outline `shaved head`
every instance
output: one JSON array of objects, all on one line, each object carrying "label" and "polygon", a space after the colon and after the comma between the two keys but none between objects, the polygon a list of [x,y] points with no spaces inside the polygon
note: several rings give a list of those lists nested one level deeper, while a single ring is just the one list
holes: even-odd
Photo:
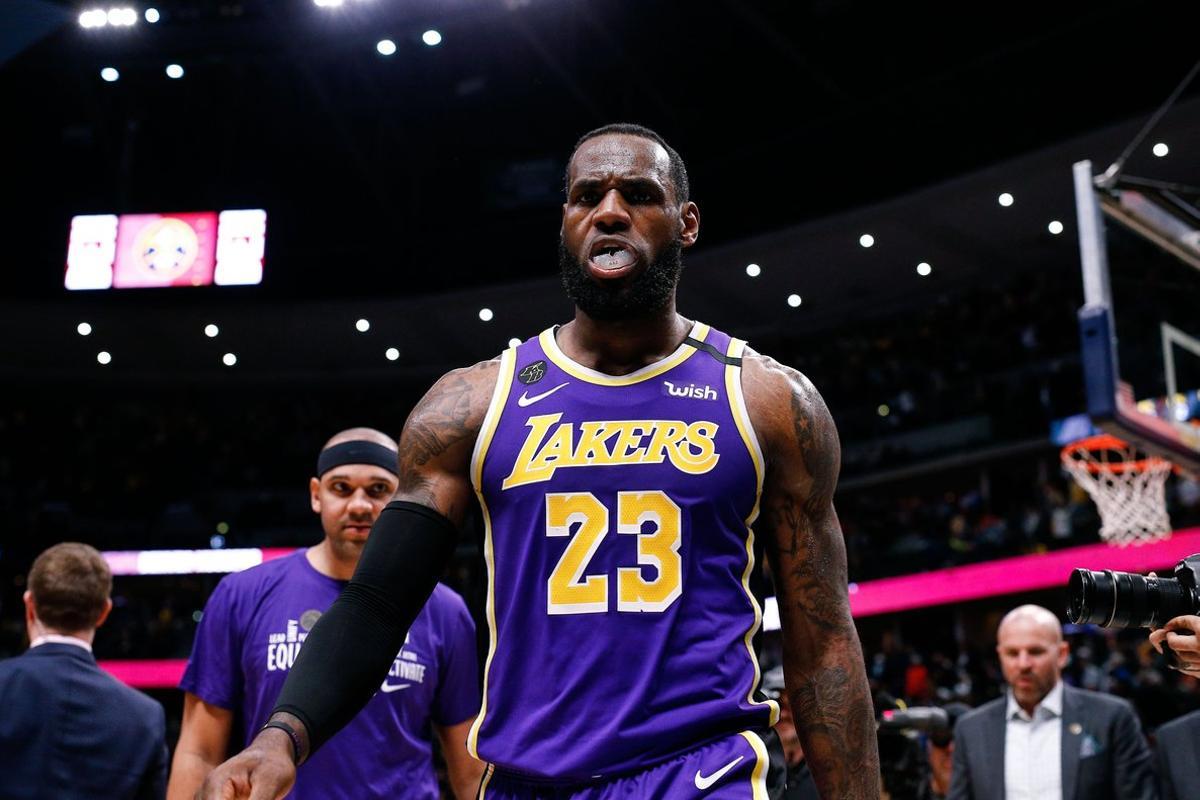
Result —
[{"label": "shaved head", "polygon": [[1014,609],[1004,616],[997,633],[997,650],[1002,671],[1018,704],[1030,715],[1059,682],[1069,656],[1069,646],[1063,639],[1061,624],[1057,616],[1045,608],[1034,605],[1025,605]]},{"label": "shaved head", "polygon": [[1050,637],[1050,641],[1056,644],[1062,641],[1062,626],[1060,621],[1054,613],[1043,607],[1031,604],[1027,604],[1016,608],[1008,612],[1001,621],[998,631],[998,638],[1007,626],[1026,621],[1038,627],[1043,628]]},{"label": "shaved head", "polygon": [[339,444],[354,441],[369,441],[398,451],[398,445],[396,441],[386,434],[376,429],[365,427],[356,427],[341,431],[329,439],[321,449],[324,450]]}]

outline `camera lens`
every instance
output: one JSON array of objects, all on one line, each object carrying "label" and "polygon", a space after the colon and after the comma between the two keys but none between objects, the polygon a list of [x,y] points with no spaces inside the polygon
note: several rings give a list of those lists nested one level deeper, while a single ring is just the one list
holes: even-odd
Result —
[{"label": "camera lens", "polygon": [[1084,569],[1074,569],[1068,581],[1068,610],[1067,615],[1070,622],[1077,624],[1087,623],[1105,626],[1112,617],[1116,597],[1110,571],[1092,571]]},{"label": "camera lens", "polygon": [[1073,623],[1089,623],[1107,627],[1129,628],[1136,627],[1158,627],[1174,616],[1194,612],[1193,594],[1177,580],[1168,578],[1149,578],[1131,573],[1075,569],[1068,582],[1068,619]]}]

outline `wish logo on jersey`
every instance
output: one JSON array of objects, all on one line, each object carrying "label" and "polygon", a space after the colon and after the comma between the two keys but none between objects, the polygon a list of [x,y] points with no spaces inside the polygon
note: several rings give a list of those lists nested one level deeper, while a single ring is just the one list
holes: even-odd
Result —
[{"label": "wish logo on jersey", "polygon": [[589,421],[577,423],[560,423],[562,413],[531,416],[526,422],[529,432],[511,472],[502,485],[503,490],[522,485],[550,480],[558,468],[670,463],[682,472],[693,475],[703,474],[713,469],[720,457],[716,450],[715,437],[720,425],[710,421],[648,420]]},{"label": "wish logo on jersey", "polygon": [[663,381],[663,391],[665,395],[676,397],[694,399],[710,400],[714,401],[719,399],[719,395],[715,389],[707,385],[700,386],[692,384],[690,385],[680,385],[667,381]]}]

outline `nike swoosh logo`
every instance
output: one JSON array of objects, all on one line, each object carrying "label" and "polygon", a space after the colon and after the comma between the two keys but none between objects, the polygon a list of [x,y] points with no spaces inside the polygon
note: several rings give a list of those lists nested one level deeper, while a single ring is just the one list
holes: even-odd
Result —
[{"label": "nike swoosh logo", "polygon": [[387,693],[391,693],[408,688],[413,684],[408,683],[404,684],[392,685],[385,682],[380,687],[383,692]]},{"label": "nike swoosh logo", "polygon": [[735,766],[744,759],[744,756],[740,756],[724,766],[709,776],[703,776],[698,769],[695,775],[694,781],[696,788],[703,791],[711,787]]},{"label": "nike swoosh logo", "polygon": [[520,407],[526,407],[535,403],[545,398],[569,384],[569,382],[565,382],[535,396],[529,397],[527,391],[519,397],[517,402]]}]

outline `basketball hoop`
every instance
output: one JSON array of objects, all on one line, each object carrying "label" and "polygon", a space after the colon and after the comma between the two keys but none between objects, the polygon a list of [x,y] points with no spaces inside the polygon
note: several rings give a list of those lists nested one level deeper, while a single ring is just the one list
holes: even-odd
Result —
[{"label": "basketball hoop", "polygon": [[1166,508],[1165,482],[1174,465],[1160,457],[1141,454],[1131,445],[1111,435],[1102,434],[1075,441],[1062,449],[1061,462],[1078,484],[1086,490],[1098,507],[1101,519],[1100,535],[1107,542],[1120,546],[1137,545],[1168,538],[1172,529]]}]

